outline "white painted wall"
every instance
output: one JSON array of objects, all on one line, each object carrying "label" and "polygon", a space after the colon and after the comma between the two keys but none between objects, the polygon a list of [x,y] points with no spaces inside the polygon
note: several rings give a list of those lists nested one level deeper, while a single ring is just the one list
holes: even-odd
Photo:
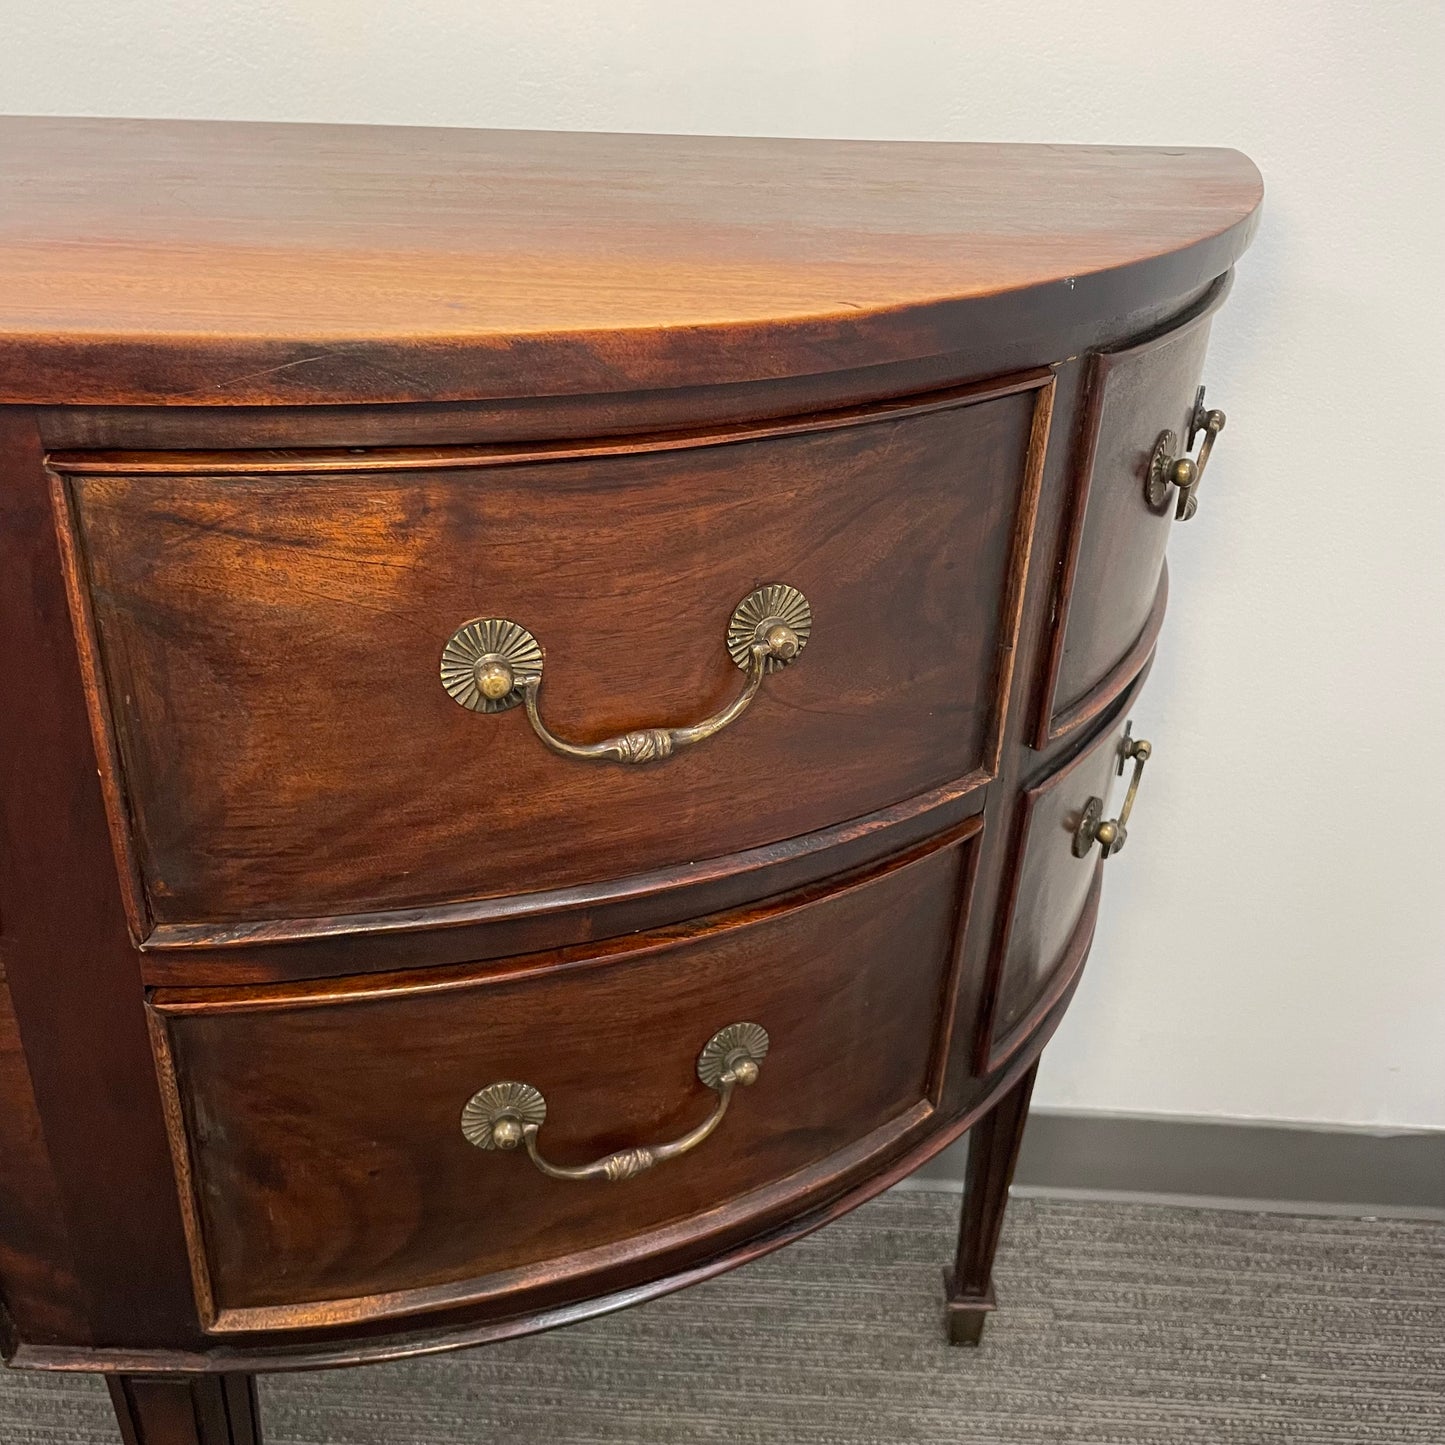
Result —
[{"label": "white painted wall", "polygon": [[1445,1128],[1445,645],[1445,458],[1442,453],[1443,8],[1427,0],[1213,0],[1206,6],[1031,0],[467,0],[50,0],[44,4],[0,2],[0,111],[868,137],[1235,145],[1252,154],[1267,177],[1266,221],[1216,327],[1209,395],[1230,414],[1198,519],[1175,535],[1173,606],[1140,723],[1159,743],[1128,851],[1111,864],[1104,922],[1084,987],[1044,1067],[1036,1097],[1045,1106]]}]

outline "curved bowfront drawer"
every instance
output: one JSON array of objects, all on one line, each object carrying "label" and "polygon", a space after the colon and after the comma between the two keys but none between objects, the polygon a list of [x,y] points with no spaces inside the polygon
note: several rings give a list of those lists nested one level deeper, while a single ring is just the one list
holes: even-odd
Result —
[{"label": "curved bowfront drawer", "polygon": [[809,834],[959,780],[984,781],[996,767],[1051,392],[1047,376],[742,432],[532,450],[189,456],[74,456],[55,461],[73,548],[78,613],[103,689],[96,726],[116,743],[118,832],[132,838],[145,925],[231,924],[258,919],[312,919],[524,894],[646,873]]},{"label": "curved bowfront drawer", "polygon": [[1075,943],[1092,932],[1079,926],[1084,915],[1097,902],[1101,862],[1124,847],[1132,808],[1151,749],[1149,742],[1134,737],[1131,724],[1121,712],[1077,754],[1022,792],[998,928],[990,964],[990,1003],[975,1064],[981,1074],[999,1067],[1031,1036],[1037,1023],[1053,1007],[1084,960]]},{"label": "curved bowfront drawer", "polygon": [[1043,703],[1034,742],[1041,749],[1098,715],[1126,688],[1151,651],[1162,622],[1167,591],[1164,557],[1173,521],[1200,501],[1197,484],[1183,501],[1175,481],[1208,457],[1214,419],[1222,426],[1223,416],[1204,407],[1201,387],[1211,316],[1228,291],[1225,277],[1187,319],[1159,336],[1093,357],[1088,378],[1075,493],[1064,543],[1053,635],[1045,657]]},{"label": "curved bowfront drawer", "polygon": [[[200,1306],[213,1329],[298,1328],[493,1300],[503,1310],[528,1290],[684,1246],[702,1250],[770,1210],[793,1212],[841,1175],[925,1125],[936,1101],[951,1025],[956,974],[979,824],[974,820],[852,884],[608,946],[516,960],[506,966],[263,990],[168,991],[156,996],[152,1018],[176,1130],[173,1147],[189,1216]],[[586,1178],[554,1177],[529,1158],[529,1147],[554,1171],[605,1161]],[[708,1065],[703,1047],[722,1030]]]}]

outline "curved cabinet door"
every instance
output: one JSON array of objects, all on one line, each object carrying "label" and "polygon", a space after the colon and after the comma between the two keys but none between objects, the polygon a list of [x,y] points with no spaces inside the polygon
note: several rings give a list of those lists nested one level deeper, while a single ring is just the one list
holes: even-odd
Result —
[{"label": "curved cabinet door", "polygon": [[1167,591],[1164,557],[1175,513],[1174,487],[1160,503],[1150,502],[1147,487],[1152,457],[1164,431],[1176,437],[1175,457],[1184,455],[1203,372],[1212,314],[1225,295],[1224,280],[1186,322],[1141,343],[1094,356],[1088,381],[1075,494],[1063,548],[1053,635],[1046,655],[1042,705],[1033,744],[1041,750],[1101,714],[1128,685],[1152,649],[1162,622]]}]

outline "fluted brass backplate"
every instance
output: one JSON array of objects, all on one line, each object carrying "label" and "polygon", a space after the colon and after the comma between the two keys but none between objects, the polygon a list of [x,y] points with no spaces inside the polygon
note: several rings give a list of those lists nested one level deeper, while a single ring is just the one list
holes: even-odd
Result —
[{"label": "fluted brass backplate", "polygon": [[751,1022],[740,1022],[729,1025],[715,1033],[704,1046],[697,1060],[697,1073],[702,1082],[710,1089],[717,1089],[724,1076],[735,1069],[739,1063],[750,1062],[757,1066],[766,1058],[770,1044],[769,1034],[759,1025]]},{"label": "fluted brass backplate", "polygon": [[499,1140],[494,1137],[494,1127],[500,1120],[514,1121],[519,1125],[540,1127],[545,1121],[547,1110],[544,1096],[534,1087],[526,1083],[504,1082],[487,1086],[472,1096],[464,1108],[461,1123],[462,1132],[469,1142],[479,1148],[489,1150],[515,1147],[517,1140]]},{"label": "fluted brass backplate", "polygon": [[1178,440],[1176,433],[1171,430],[1165,430],[1158,436],[1151,454],[1146,479],[1146,494],[1150,507],[1157,511],[1164,511],[1172,494],[1173,479],[1171,472],[1175,465]]},{"label": "fluted brass backplate", "polygon": [[505,618],[477,618],[462,625],[448,641],[443,650],[440,671],[442,686],[458,704],[476,712],[497,713],[517,706],[523,702],[523,688],[542,674],[544,655],[541,646],[528,630]]},{"label": "fluted brass backplate", "polygon": [[[805,595],[791,585],[774,583],[758,588],[740,602],[730,618],[727,633],[727,646],[732,659],[740,669],[747,670],[750,664],[752,648],[760,642],[773,640],[775,644],[765,663],[766,672],[773,672],[791,664],[805,647],[811,632],[812,620],[811,607]],[[775,645],[779,639],[784,645]]]}]

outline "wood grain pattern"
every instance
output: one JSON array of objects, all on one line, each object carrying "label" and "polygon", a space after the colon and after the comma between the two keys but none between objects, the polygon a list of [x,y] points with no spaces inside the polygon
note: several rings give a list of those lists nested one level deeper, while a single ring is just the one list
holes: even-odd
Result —
[{"label": "wood grain pattern", "polygon": [[[792,838],[996,767],[1046,426],[1047,377],[889,415],[752,441],[467,469],[459,456],[366,460],[373,470],[306,470],[307,461],[199,462],[189,471],[75,472],[68,477],[110,695],[149,908],[157,923],[229,925],[500,897],[602,881]],[[586,738],[707,715],[739,689],[739,675],[722,644],[727,615],[755,585],[776,579],[801,587],[813,603],[814,633],[798,664],[772,676],[738,725],[663,764],[630,769],[557,758],[540,745],[519,713],[481,717],[456,706],[436,680],[440,648],[458,625],[476,615],[510,617],[530,629],[548,650],[542,710],[562,736]]]},{"label": "wood grain pattern", "polygon": [[992,1271],[1037,1070],[1037,1063],[1024,1073],[993,1109],[969,1132],[967,1172],[956,1259],[953,1268],[945,1273],[945,1323],[950,1343],[978,1346],[988,1316],[996,1307]]},{"label": "wood grain pattern", "polygon": [[[39,1265],[74,1272],[84,1302],[86,1325],[72,1320],[66,1331],[101,1344],[178,1342],[198,1335],[137,964],[121,897],[88,722],[83,680],[67,622],[68,609],[35,417],[25,409],[0,407],[0,717],[6,724],[0,752],[0,912],[5,977],[53,1177],[54,1195],[44,1174],[9,1173],[0,1183],[15,1194],[5,1207],[32,1214],[55,1206],[71,1252]],[[3,1107],[24,1109],[23,1093]],[[63,1286],[55,1303],[69,1312]]]},{"label": "wood grain pattern", "polygon": [[84,1298],[75,1271],[73,1251],[60,1207],[57,1184],[46,1146],[10,996],[0,972],[0,1174],[0,1348],[13,1349],[14,1339],[3,1339],[5,1319],[17,1336],[43,1343],[90,1338]]},{"label": "wood grain pattern", "polygon": [[[561,394],[750,381],[971,349],[998,352],[1017,340],[1020,309],[1046,337],[1034,365],[1068,354],[1071,323],[1116,311],[1142,271],[1158,294],[1178,297],[1229,269],[1252,235],[1262,182],[1247,158],[1227,150],[835,142],[225,123],[9,118],[0,136],[0,401],[216,403],[400,401]],[[999,370],[1029,363],[1015,352]]]},{"label": "wood grain pattern", "polygon": [[1117,759],[1128,707],[1143,681],[1138,678],[1109,722],[1072,756],[1024,789],[1019,796],[1010,863],[1005,880],[978,1037],[977,1071],[984,1074],[1001,1066],[1029,1035],[1040,1014],[1050,1007],[1050,985],[1067,960],[1069,942],[1097,886],[1100,860],[1097,845],[1082,859],[1071,850],[1075,831],[1090,796],[1103,798],[1106,818],[1114,816],[1122,796],[1118,786]]},{"label": "wood grain pattern", "polygon": [[254,1377],[243,1374],[221,1374],[209,1376],[108,1375],[107,1384],[124,1445],[263,1445]]},{"label": "wood grain pattern", "polygon": [[[1075,786],[1103,764],[1148,665],[1164,610],[1166,521],[1143,506],[1142,456],[1191,403],[1209,317],[1258,221],[1259,175],[1233,151],[883,144],[19,118],[0,127],[0,1064],[0,1347],[26,1367],[107,1370],[130,1445],[257,1445],[249,1372],[393,1358],[551,1328],[706,1278],[816,1229],[980,1124],[953,1289],[965,1333],[981,1310],[1029,1075],[1079,982],[1107,870],[1068,851]],[[448,701],[435,674],[443,640],[468,617],[512,614],[548,647],[543,713],[569,737],[696,719],[737,689],[721,630],[741,595],[773,579],[799,584],[814,602],[813,640],[734,730],[649,772],[573,764],[544,751],[518,714],[482,719]],[[462,1140],[460,1106],[491,1077],[531,1077],[552,1104],[543,1147],[564,1163],[679,1134],[712,1104],[691,1070],[705,1036],[750,1013],[774,1034],[763,1078],[701,1149],[623,1186],[564,1184]]]},{"label": "wood grain pattern", "polygon": [[1093,357],[1078,443],[1079,457],[1060,558],[1052,634],[1043,661],[1040,713],[1034,745],[1043,749],[1106,708],[1133,676],[1130,660],[1148,653],[1162,617],[1158,605],[1174,508],[1153,509],[1145,496],[1145,481],[1156,440],[1165,429],[1174,430],[1182,456],[1203,368],[1212,315],[1228,293],[1230,278],[1225,277],[1187,317],[1149,339]]},{"label": "wood grain pattern", "polygon": [[903,802],[822,830],[711,860],[700,860],[606,882],[492,900],[309,920],[303,928],[294,919],[218,929],[211,925],[160,925],[145,942],[141,967],[150,986],[227,986],[483,961],[617,937],[732,908],[858,870],[943,833],[984,809],[986,778],[971,775]]},{"label": "wood grain pattern", "polygon": [[[568,1257],[627,1240],[645,1255],[647,1232],[713,1212],[890,1127],[903,1134],[931,1112],[977,825],[975,821],[845,888],[603,948],[521,959],[479,975],[473,970],[262,990],[165,991],[155,996],[187,1129],[172,1145],[195,1185],[209,1277],[200,1286],[218,1305],[213,1329],[281,1328],[410,1312],[435,1303],[438,1285],[455,1301],[485,1298],[546,1272],[577,1273]],[[531,1082],[548,1098],[543,1150],[557,1162],[580,1162],[629,1146],[680,1136],[706,1116],[713,1098],[694,1077],[697,1051],[720,1026],[757,1021],[773,1036],[760,1083],[740,1095],[719,1133],[694,1152],[622,1185],[556,1181],[539,1174],[523,1156],[478,1152],[460,1136],[460,1108],[475,1090],[503,1079]]]},{"label": "wood grain pattern", "polygon": [[[872,1149],[870,1140],[835,1157],[836,1168],[812,1178],[806,1191],[775,1188],[753,1213],[699,1239],[694,1226],[674,1252],[659,1254],[641,1279],[625,1262],[586,1280],[587,1292],[540,1289],[526,1310],[497,1318],[471,1309],[453,1310],[435,1320],[394,1322],[375,1331],[349,1326],[288,1338],[277,1335],[241,1337],[201,1349],[76,1348],[21,1344],[11,1362],[25,1368],[48,1371],[193,1372],[276,1371],[338,1367],[421,1356],[510,1339],[596,1317],[707,1280],[805,1237],[907,1177],[984,1117],[1035,1062],[1062,1019],[1074,992],[1067,987],[1033,1039],[1000,1073],[972,1084],[966,1104],[945,1122],[935,1114],[916,1134]],[[1077,944],[1081,958],[1087,955],[1094,916],[1085,912]]]}]

